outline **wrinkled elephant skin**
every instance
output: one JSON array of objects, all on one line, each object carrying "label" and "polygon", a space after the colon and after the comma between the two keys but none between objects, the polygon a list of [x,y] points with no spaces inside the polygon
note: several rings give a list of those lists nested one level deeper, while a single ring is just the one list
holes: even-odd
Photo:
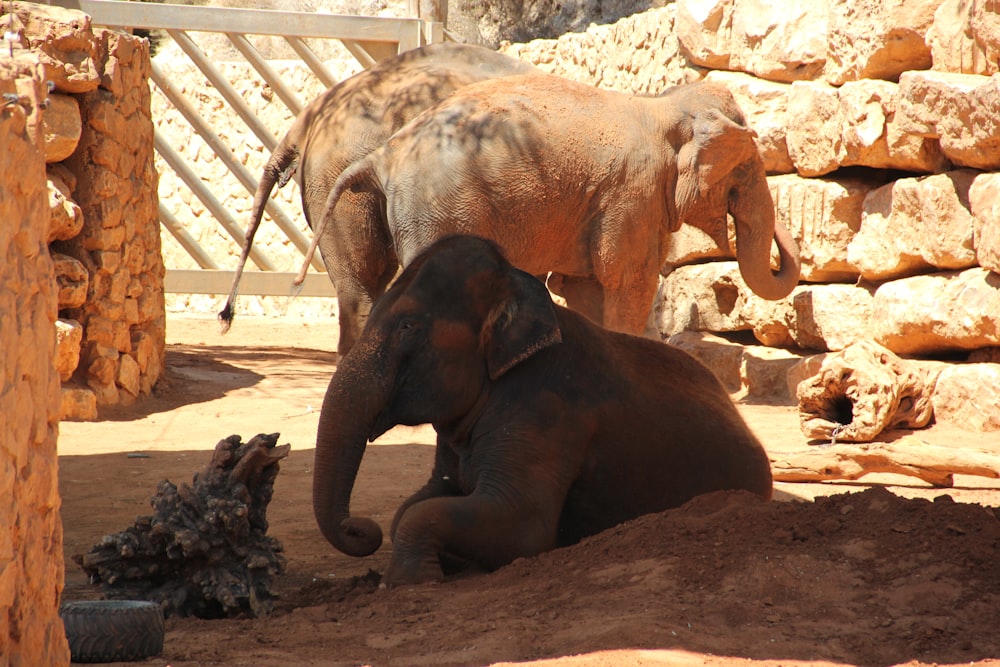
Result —
[{"label": "wrinkled elephant skin", "polygon": [[[602,90],[555,76],[536,74],[495,79],[467,86],[403,126],[384,145],[345,169],[330,192],[328,206],[360,192],[374,193],[383,201],[388,235],[404,267],[435,240],[454,233],[474,234],[498,242],[514,265],[538,276],[554,273],[550,287],[564,296],[569,306],[610,329],[642,335],[658,285],[659,273],[668,252],[669,234],[685,222],[707,227],[732,215],[736,230],[737,259],[746,285],[763,298],[778,299],[788,295],[799,279],[799,249],[786,228],[776,221],[764,167],[752,132],[729,91],[721,85],[703,82],[673,87],[659,97],[643,97]],[[776,271],[771,270],[772,243],[777,245],[780,263]]]},{"label": "wrinkled elephant skin", "polygon": [[604,329],[571,310],[556,306],[540,280],[508,264],[495,244],[474,236],[447,236],[416,257],[374,307],[359,342],[340,363],[331,380],[319,419],[314,475],[314,510],[321,532],[336,548],[356,556],[371,554],[382,542],[381,528],[369,518],[350,516],[350,497],[366,444],[397,424],[432,423],[438,435],[434,468],[427,484],[401,505],[391,525],[392,559],[383,579],[388,586],[442,579],[448,566],[458,563],[486,570],[581,539],[636,516],[677,506],[702,493],[738,488],[769,498],[773,489],[768,457],[713,374],[685,352],[665,344]]},{"label": "wrinkled elephant skin", "polygon": [[[300,187],[305,220],[315,230],[326,209],[328,193],[344,168],[381,145],[397,129],[462,86],[490,78],[532,72],[535,68],[526,63],[479,46],[442,43],[415,49],[386,60],[338,84],[314,100],[299,115],[271,155],[258,185],[243,250],[227,303],[219,315],[225,332],[233,320],[239,283],[268,199],[276,183],[279,188],[294,176]],[[344,355],[356,339],[373,299],[380,295],[397,272],[398,264],[377,198],[371,193],[349,194],[329,212],[321,233],[317,231],[318,243],[330,277],[337,291],[340,323],[339,351]]]}]

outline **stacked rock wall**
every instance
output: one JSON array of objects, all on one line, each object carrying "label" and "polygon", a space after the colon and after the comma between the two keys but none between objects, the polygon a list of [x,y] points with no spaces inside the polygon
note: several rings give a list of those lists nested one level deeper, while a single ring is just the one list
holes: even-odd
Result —
[{"label": "stacked rock wall", "polygon": [[52,369],[56,346],[57,291],[53,263],[48,251],[49,218],[40,109],[46,96],[44,66],[30,53],[17,51],[13,57],[0,57],[0,175],[0,270],[0,400],[0,618],[0,665],[68,665],[69,651],[57,607],[64,580],[56,453],[59,411],[59,379]]},{"label": "stacked rock wall", "polygon": [[161,256],[150,107],[148,43],[144,39],[92,27],[90,18],[81,12],[28,3],[4,3],[0,21],[10,26],[10,49],[37,53],[49,91],[42,115],[44,147],[52,221],[48,235],[58,283],[58,343],[56,366],[63,384],[60,414],[63,419],[96,419],[99,407],[128,404],[149,393],[162,372],[165,349],[165,312],[163,298],[163,264]]},{"label": "stacked rock wall", "polygon": [[[678,0],[675,6],[625,19],[614,26],[593,27],[585,34],[510,46],[508,51],[558,74],[631,93],[658,93],[667,85],[704,77],[731,88],[757,135],[779,218],[800,242],[803,280],[790,297],[778,302],[763,301],[747,290],[733,261],[732,233],[686,228],[676,234],[651,323],[662,336],[699,354],[717,368],[737,364],[739,371],[721,370],[730,387],[760,397],[789,397],[781,377],[804,353],[840,350],[867,337],[899,354],[948,359],[952,366],[940,376],[935,392],[936,416],[976,428],[1000,428],[988,415],[1000,413],[1000,366],[1000,338],[1000,96],[1000,19],[987,0],[817,1],[789,5],[748,0]],[[767,348],[732,344],[746,331]],[[655,44],[653,57],[620,46]],[[712,334],[729,334],[729,342]]]}]

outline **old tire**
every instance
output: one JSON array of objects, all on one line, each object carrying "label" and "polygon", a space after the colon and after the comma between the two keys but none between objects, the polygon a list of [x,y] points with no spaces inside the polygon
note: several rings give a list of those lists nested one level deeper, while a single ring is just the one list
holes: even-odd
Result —
[{"label": "old tire", "polygon": [[105,662],[135,661],[158,655],[163,650],[164,632],[164,618],[161,606],[155,602],[141,601],[101,600],[62,603],[60,609],[73,661],[94,663]]}]

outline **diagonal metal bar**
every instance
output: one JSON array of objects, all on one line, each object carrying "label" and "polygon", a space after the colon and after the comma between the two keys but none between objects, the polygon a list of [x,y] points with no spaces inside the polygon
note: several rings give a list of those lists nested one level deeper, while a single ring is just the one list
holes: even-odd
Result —
[{"label": "diagonal metal bar", "polygon": [[170,29],[166,31],[195,64],[257,137],[270,153],[277,145],[278,141],[272,133],[258,118],[231,84],[212,63],[194,41],[183,31]]},{"label": "diagonal metal bar", "polygon": [[[191,190],[242,249],[246,242],[243,230],[208,188],[203,181],[186,162],[183,157],[168,144],[160,132],[156,131],[154,135],[154,145],[156,150],[166,162]],[[277,271],[277,267],[256,249],[251,248],[250,258],[262,271]]]},{"label": "diagonal metal bar", "polygon": [[285,85],[280,76],[267,62],[246,38],[243,34],[226,32],[226,36],[282,100],[295,117],[301,112],[302,104],[295,93]]},{"label": "diagonal metal bar", "polygon": [[327,88],[332,88],[338,82],[330,71],[322,61],[303,39],[288,34],[283,37],[300,58],[323,84]]},{"label": "diagonal metal bar", "polygon": [[[151,78],[155,84],[174,106],[185,118],[225,165],[252,195],[256,192],[257,182],[244,165],[237,161],[229,148],[185,98],[177,91],[155,62],[151,64]],[[274,201],[269,199],[266,205],[266,210],[299,251],[306,255],[310,244],[304,235],[287,215]],[[311,265],[319,271],[326,270],[316,253]]]},{"label": "diagonal metal bar", "polygon": [[159,218],[161,223],[196,262],[201,269],[218,270],[218,266],[214,260],[197,242],[186,229],[181,222],[177,220],[161,201],[159,207]]}]

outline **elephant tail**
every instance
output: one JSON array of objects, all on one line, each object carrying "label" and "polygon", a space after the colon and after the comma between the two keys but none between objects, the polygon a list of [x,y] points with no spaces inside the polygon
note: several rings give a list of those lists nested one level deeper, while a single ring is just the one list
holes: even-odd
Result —
[{"label": "elephant tail", "polygon": [[296,134],[291,129],[281,141],[272,153],[265,167],[254,197],[250,223],[246,229],[244,243],[227,302],[218,315],[221,327],[221,333],[225,334],[231,326],[235,313],[235,303],[243,271],[252,249],[253,240],[261,222],[266,205],[276,184],[279,189],[288,182],[298,167],[300,155],[300,148]]},{"label": "elephant tail", "polygon": [[357,192],[363,192],[381,188],[375,170],[375,161],[372,156],[377,153],[370,153],[364,157],[348,166],[340,175],[333,185],[328,195],[322,216],[313,230],[313,238],[304,259],[299,272],[293,283],[297,287],[303,282],[327,223],[330,219],[339,200],[345,191],[350,190]]}]

